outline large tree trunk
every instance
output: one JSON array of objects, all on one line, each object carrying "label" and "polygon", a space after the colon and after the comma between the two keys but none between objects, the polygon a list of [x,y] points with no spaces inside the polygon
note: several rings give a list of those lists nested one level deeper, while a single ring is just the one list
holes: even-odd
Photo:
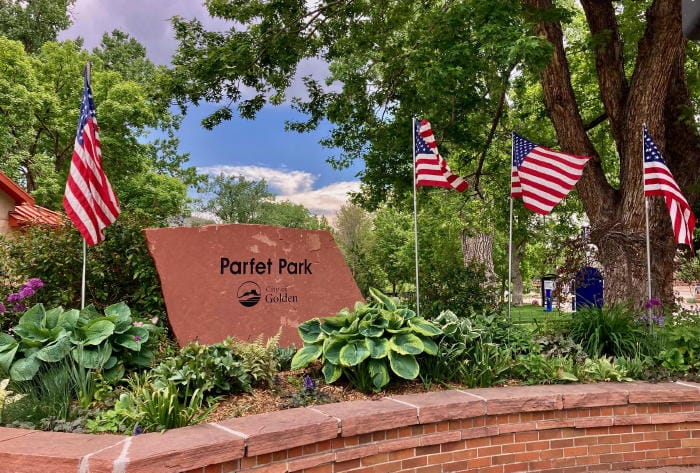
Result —
[{"label": "large tree trunk", "polygon": [[[620,159],[619,189],[613,188],[604,175],[599,156],[586,134],[573,90],[560,23],[556,21],[539,21],[535,30],[553,44],[553,58],[541,75],[546,105],[563,151],[592,156],[577,187],[592,228],[591,240],[598,248],[598,256],[604,268],[606,302],[627,300],[641,306],[647,299],[646,278],[645,218],[643,189],[642,126],[645,122],[682,189],[699,178],[700,149],[696,132],[688,123],[679,120],[679,112],[690,104],[683,69],[685,42],[681,32],[679,0],[657,0],[648,8],[645,34],[639,42],[636,63],[630,81],[625,76],[622,48],[613,5],[611,0],[581,0],[591,32],[599,38],[606,38],[595,50],[599,89]],[[661,198],[652,198],[650,202],[650,224],[652,272],[652,296],[668,303],[673,302],[672,280],[673,260],[676,249],[668,214]],[[542,10],[552,8],[552,0],[524,0],[528,4]]]},{"label": "large tree trunk", "polygon": [[488,234],[481,233],[475,236],[470,236],[466,231],[462,231],[461,243],[464,263],[465,267],[475,264],[483,266],[486,279],[490,285],[495,279],[495,274],[493,260],[493,236]]}]

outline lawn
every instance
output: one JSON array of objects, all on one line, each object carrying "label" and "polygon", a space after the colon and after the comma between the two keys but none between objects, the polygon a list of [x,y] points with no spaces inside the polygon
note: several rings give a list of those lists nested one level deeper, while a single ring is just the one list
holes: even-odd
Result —
[{"label": "lawn", "polygon": [[550,312],[544,312],[543,307],[539,306],[526,304],[521,306],[511,306],[511,316],[514,323],[519,324],[524,324],[539,323],[564,320],[570,317],[570,313],[560,311],[555,308]]}]

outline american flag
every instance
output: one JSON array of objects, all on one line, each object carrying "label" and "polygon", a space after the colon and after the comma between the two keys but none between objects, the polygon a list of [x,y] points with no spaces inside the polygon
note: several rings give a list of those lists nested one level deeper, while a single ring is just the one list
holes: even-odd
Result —
[{"label": "american flag", "polygon": [[416,186],[434,186],[457,190],[458,192],[462,192],[468,188],[468,183],[462,178],[452,173],[446,162],[441,156],[438,151],[436,142],[429,122],[425,120],[415,123],[415,145],[414,150],[415,164]]},{"label": "american flag", "polygon": [[64,208],[68,216],[80,232],[88,245],[94,245],[104,240],[104,229],[115,221],[120,212],[119,203],[102,168],[101,147],[92,94],[86,71],[84,75],[84,88],[73,153],[63,201]]},{"label": "american flag", "polygon": [[671,219],[674,235],[677,243],[688,245],[693,251],[693,235],[696,219],[688,203],[665,163],[659,150],[645,126],[643,130],[644,148],[644,196],[663,196]]},{"label": "american flag", "polygon": [[591,158],[584,156],[578,156],[555,151],[535,144],[513,131],[513,145],[511,187],[511,198],[522,198],[525,207],[537,213],[546,215],[571,191],[581,177],[586,163]]}]

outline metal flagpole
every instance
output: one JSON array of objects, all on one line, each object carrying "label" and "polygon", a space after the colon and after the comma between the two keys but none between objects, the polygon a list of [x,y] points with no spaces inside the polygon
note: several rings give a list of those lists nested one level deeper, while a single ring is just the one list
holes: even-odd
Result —
[{"label": "metal flagpole", "polygon": [[[83,238],[83,261],[82,268],[81,291],[81,311],[85,305],[86,279],[86,268],[87,250],[87,246],[85,238]],[[87,81],[88,85],[90,85],[91,79],[91,62],[87,62],[85,69],[85,77]]]},{"label": "metal flagpole", "polygon": [[508,258],[508,320],[511,320],[512,290],[512,238],[513,216],[513,199],[511,195],[510,200],[509,225],[509,235]]},{"label": "metal flagpole", "polygon": [[[512,170],[511,173],[511,181],[510,198],[509,227],[508,259],[508,320],[511,320],[512,292],[512,239],[513,217],[513,209],[512,186]],[[512,139],[511,146],[511,168],[513,165],[513,160],[514,142]]]},{"label": "metal flagpole", "polygon": [[[649,199],[644,195],[645,207],[645,216],[646,238],[647,274],[647,284],[648,298],[647,302],[648,320],[650,327],[652,327],[652,307],[650,303],[652,298],[651,275],[650,239],[649,224]],[[642,170],[643,188],[644,190],[644,146],[645,148],[644,131],[642,134],[642,151],[643,165]],[[646,130],[646,122],[643,125],[643,130]]]},{"label": "metal flagpole", "polygon": [[416,129],[416,121],[414,117],[412,120],[412,155],[413,185],[414,224],[414,242],[415,264],[415,275],[416,297],[416,314],[420,317],[420,302],[419,279],[419,269],[418,246],[418,231],[416,185],[416,158],[415,151],[416,135],[415,137]]}]

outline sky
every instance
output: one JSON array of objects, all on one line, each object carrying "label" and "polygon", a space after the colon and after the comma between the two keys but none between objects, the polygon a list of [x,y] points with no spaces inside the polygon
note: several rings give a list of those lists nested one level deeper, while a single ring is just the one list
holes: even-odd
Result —
[{"label": "sky", "polygon": [[[288,105],[265,107],[253,121],[237,117],[209,131],[200,126],[200,120],[216,109],[216,104],[205,104],[199,107],[190,107],[179,132],[180,151],[190,153],[189,165],[196,166],[201,173],[238,175],[257,180],[264,178],[279,200],[286,200],[303,205],[315,214],[330,217],[347,201],[347,192],[359,190],[359,181],[355,175],[362,169],[361,162],[343,171],[334,170],[325,160],[339,151],[324,148],[317,142],[327,134],[329,126],[324,124],[317,132],[301,134],[284,131],[284,120],[294,120],[302,117]],[[227,22],[210,17],[200,0],[76,0],[71,12],[73,25],[59,35],[59,40],[83,37],[86,49],[97,47],[104,33],[117,29],[127,33],[145,46],[149,57],[156,64],[168,65],[177,45],[169,19],[177,14],[185,19],[198,18],[208,29],[219,30],[227,28]],[[309,61],[300,66],[299,76],[326,73],[325,65],[319,62]],[[292,86],[291,95],[302,94],[299,80]]]}]

